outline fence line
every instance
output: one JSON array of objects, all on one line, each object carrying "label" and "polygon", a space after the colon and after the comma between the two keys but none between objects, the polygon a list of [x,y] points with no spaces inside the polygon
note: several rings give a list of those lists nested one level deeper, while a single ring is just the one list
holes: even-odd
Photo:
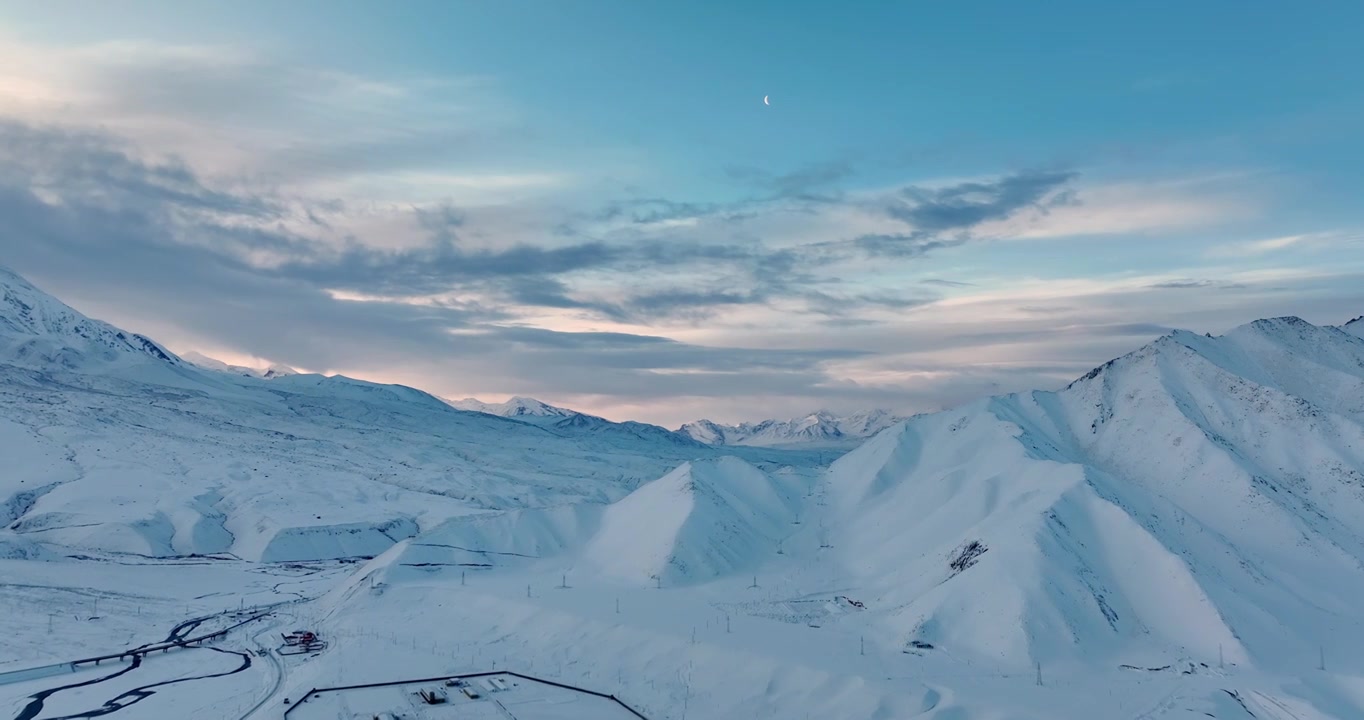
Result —
[{"label": "fence line", "polygon": [[435,677],[381,682],[322,688],[312,688],[296,703],[285,710],[283,717],[287,719],[290,714],[309,700],[322,693],[438,682],[454,679],[473,679],[501,675],[507,675],[542,684],[596,696],[613,702],[640,720],[648,720],[648,718],[612,694],[603,693],[585,688],[532,676],[512,671],[486,671],[482,672]]}]

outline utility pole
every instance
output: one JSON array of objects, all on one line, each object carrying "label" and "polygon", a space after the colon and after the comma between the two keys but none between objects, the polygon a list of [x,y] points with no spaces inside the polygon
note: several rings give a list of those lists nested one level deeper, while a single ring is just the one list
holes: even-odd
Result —
[{"label": "utility pole", "polygon": [[1041,666],[1040,661],[1036,661],[1036,685],[1040,687],[1043,685]]},{"label": "utility pole", "polygon": [[620,603],[619,598],[616,598],[615,603],[615,612],[616,614],[620,614]]},{"label": "utility pole", "polygon": [[531,592],[531,585],[527,585],[526,593],[528,598],[532,597]]},{"label": "utility pole", "polygon": [[860,635],[859,639],[860,643],[860,647],[859,654],[861,655],[865,655],[865,637]]},{"label": "utility pole", "polygon": [[566,574],[562,574],[561,577],[561,589],[565,589],[568,587],[566,583]]},{"label": "utility pole", "polygon": [[750,589],[755,589],[759,587],[756,574],[754,575],[753,576],[752,585],[750,585]]},{"label": "utility pole", "polygon": [[462,570],[461,573],[461,586],[465,586],[466,584],[466,573],[467,571]]},{"label": "utility pole", "polygon": [[1326,670],[1326,666],[1324,654],[1324,646],[1319,646],[1319,668],[1322,672]]},{"label": "utility pole", "polygon": [[727,634],[731,632],[730,620],[730,616],[726,614],[725,618],[726,622],[726,632]]}]

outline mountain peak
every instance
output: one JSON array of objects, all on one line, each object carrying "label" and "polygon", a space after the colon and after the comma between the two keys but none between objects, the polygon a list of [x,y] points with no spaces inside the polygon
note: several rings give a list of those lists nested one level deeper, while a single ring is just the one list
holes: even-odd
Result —
[{"label": "mountain peak", "polygon": [[41,290],[12,270],[0,267],[0,358],[18,365],[57,366],[74,371],[121,362],[144,362],[149,360],[174,365],[181,360],[153,341],[138,334],[126,332],[104,322],[89,318]]},{"label": "mountain peak", "polygon": [[1340,328],[1348,333],[1352,334],[1359,337],[1364,338],[1364,316],[1359,316],[1347,322]]},{"label": "mountain peak", "polygon": [[579,414],[575,411],[553,406],[533,398],[521,396],[513,396],[506,401],[499,403],[487,403],[471,397],[448,403],[457,409],[506,417],[529,417],[556,418],[569,417]]}]

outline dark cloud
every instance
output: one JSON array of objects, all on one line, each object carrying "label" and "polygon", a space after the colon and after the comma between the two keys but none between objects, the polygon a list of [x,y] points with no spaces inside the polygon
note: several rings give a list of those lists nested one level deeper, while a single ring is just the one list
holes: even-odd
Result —
[{"label": "dark cloud", "polygon": [[553,277],[534,276],[530,277],[505,278],[488,289],[515,304],[546,308],[585,310],[615,320],[624,321],[628,318],[627,313],[619,306],[611,303],[590,299],[575,297],[565,283]]},{"label": "dark cloud", "polygon": [[58,192],[64,198],[78,198],[81,202],[111,209],[153,210],[174,207],[189,211],[239,216],[257,220],[277,218],[282,212],[279,204],[262,195],[223,192],[208,188],[181,162],[174,159],[153,164],[133,158],[130,150],[107,136],[88,132],[36,128],[0,118],[0,180],[8,184]]},{"label": "dark cloud", "polygon": [[775,174],[759,168],[744,166],[730,166],[725,169],[726,174],[732,179],[752,185],[761,191],[761,199],[770,201],[779,199],[818,202],[833,202],[843,197],[843,193],[833,186],[852,175],[853,165],[846,161],[832,161],[806,166],[787,173]]},{"label": "dark cloud", "polygon": [[603,221],[627,218],[640,226],[680,220],[705,219],[709,222],[733,223],[754,217],[762,206],[782,202],[793,208],[839,202],[844,194],[832,185],[852,174],[852,165],[845,162],[829,162],[807,166],[788,173],[776,174],[757,168],[745,166],[727,166],[724,171],[729,178],[751,186],[755,192],[738,200],[725,203],[680,201],[659,197],[643,197],[617,201],[609,204],[590,217],[594,220]]},{"label": "dark cloud", "polygon": [[767,296],[764,290],[743,291],[727,290],[696,290],[675,288],[630,296],[622,305],[628,318],[644,320],[663,317],[702,320],[712,316],[718,309],[728,306],[754,305],[766,302]]},{"label": "dark cloud", "polygon": [[906,234],[871,234],[859,236],[853,240],[855,246],[871,255],[899,258],[921,257],[933,251],[962,245],[969,241],[970,237],[962,236],[951,238],[938,238],[929,233],[910,233]]},{"label": "dark cloud", "polygon": [[[941,232],[968,229],[988,221],[1004,219],[1027,207],[1039,207],[1042,200],[1076,177],[1074,172],[1024,172],[1001,178],[993,182],[971,182],[935,189],[911,187],[888,199],[883,209],[889,215],[925,232]],[[1073,202],[1073,196],[1065,196],[1067,202]]]},{"label": "dark cloud", "polygon": [[868,307],[873,307],[897,310],[906,310],[926,306],[937,300],[937,296],[908,296],[885,292],[879,293],[860,293],[848,295],[838,295],[817,291],[808,291],[800,295],[808,304],[811,311],[845,322],[853,315]]},{"label": "dark cloud", "polygon": [[502,278],[512,278],[519,282],[526,278],[550,276],[610,266],[619,262],[624,254],[622,249],[597,242],[554,248],[520,245],[503,250],[464,250],[452,241],[437,240],[428,246],[398,251],[391,251],[353,244],[337,255],[321,250],[310,252],[308,257],[284,263],[270,271],[274,274],[305,280],[316,285],[372,292],[411,295],[440,293],[468,283],[487,283]]},{"label": "dark cloud", "polygon": [[947,287],[974,287],[975,283],[942,279],[938,279],[927,279],[920,281],[921,284],[942,286]]},{"label": "dark cloud", "polygon": [[635,224],[647,225],[674,221],[707,218],[713,221],[735,221],[753,217],[752,203],[748,201],[722,204],[679,201],[658,197],[648,197],[622,200],[608,204],[591,218],[600,221],[607,221],[625,217]]},{"label": "dark cloud", "polygon": [[1077,176],[1070,172],[1026,172],[1003,177],[993,182],[971,182],[933,189],[910,187],[872,203],[873,207],[908,226],[904,232],[868,234],[853,238],[850,244],[868,255],[901,259],[921,257],[934,251],[959,246],[977,239],[972,232],[977,226],[990,221],[1005,219],[1026,208],[1046,209],[1060,203],[1074,203],[1074,196],[1059,190]]},{"label": "dark cloud", "polygon": [[1214,283],[1209,280],[1176,280],[1157,283],[1149,285],[1146,287],[1158,289],[1179,289],[1200,288],[1212,286]]},{"label": "dark cloud", "polygon": [[1244,284],[1217,281],[1206,279],[1180,279],[1151,284],[1146,287],[1153,289],[1196,289],[1200,288],[1233,289],[1245,288]]}]

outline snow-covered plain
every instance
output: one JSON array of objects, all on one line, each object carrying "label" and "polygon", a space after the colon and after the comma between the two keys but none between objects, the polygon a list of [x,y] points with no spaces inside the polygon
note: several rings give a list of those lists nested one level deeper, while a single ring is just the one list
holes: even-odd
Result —
[{"label": "snow-covered plain", "polygon": [[[157,643],[192,617],[209,631],[235,623],[239,607],[267,612],[212,645],[149,655],[138,667],[104,666],[0,685],[0,718],[276,718],[308,688],[507,669],[616,694],[651,718],[929,718],[940,720],[1112,718],[1355,719],[1364,710],[1364,322],[1321,328],[1293,318],[1258,321],[1217,338],[1178,332],[1101,367],[1063,390],[996,397],[895,424],[825,468],[823,452],[703,444],[659,428],[556,413],[504,418],[481,408],[469,413],[416,390],[320,376],[202,368],[180,360],[153,342],[83,317],[9,273],[0,280],[0,673]],[[330,644],[316,656],[269,655],[283,629],[314,628]]]}]

